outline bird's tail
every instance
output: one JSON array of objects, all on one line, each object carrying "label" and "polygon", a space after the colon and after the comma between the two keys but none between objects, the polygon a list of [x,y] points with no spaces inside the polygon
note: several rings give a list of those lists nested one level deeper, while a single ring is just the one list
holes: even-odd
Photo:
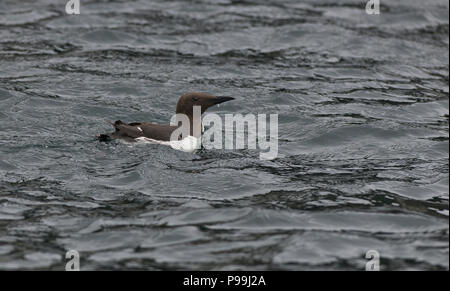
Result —
[{"label": "bird's tail", "polygon": [[[110,141],[112,138],[112,134],[101,134],[96,137],[101,141]],[[107,123],[112,125],[116,130],[117,132],[117,125],[119,125],[123,123],[119,120],[115,122],[111,122],[111,121],[105,119],[104,121]]]}]

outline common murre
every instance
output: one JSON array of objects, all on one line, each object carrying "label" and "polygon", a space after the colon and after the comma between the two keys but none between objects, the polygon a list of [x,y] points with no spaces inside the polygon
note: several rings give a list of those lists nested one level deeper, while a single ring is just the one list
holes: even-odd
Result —
[{"label": "common murre", "polygon": [[[201,132],[194,130],[194,124],[201,124],[201,120],[194,120],[194,116],[201,119],[201,115],[209,108],[215,105],[235,99],[233,97],[221,96],[215,96],[198,92],[191,92],[181,96],[178,101],[176,107],[176,112],[177,116],[180,114],[186,115],[189,120],[190,128],[190,136],[184,136],[180,135],[175,141],[171,139],[172,133],[179,128],[179,125],[160,124],[148,122],[141,122],[125,123],[120,120],[115,121],[114,123],[106,121],[115,127],[115,132],[107,134],[100,134],[97,138],[101,141],[108,141],[112,139],[122,139],[131,142],[146,140],[152,141],[158,143],[185,141],[190,142],[194,139],[200,137]],[[194,107],[198,106],[201,110],[200,117],[194,113]],[[178,146],[183,149],[184,144],[182,143]]]}]

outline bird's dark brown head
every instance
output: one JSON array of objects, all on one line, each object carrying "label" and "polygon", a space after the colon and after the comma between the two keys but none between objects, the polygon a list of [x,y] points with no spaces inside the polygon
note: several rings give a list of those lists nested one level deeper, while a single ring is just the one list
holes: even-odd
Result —
[{"label": "bird's dark brown head", "polygon": [[235,99],[231,97],[221,96],[215,96],[203,93],[197,92],[192,92],[182,95],[177,103],[176,110],[176,114],[182,113],[192,117],[193,111],[193,106],[200,106],[202,114],[209,108],[215,105],[228,101]]}]

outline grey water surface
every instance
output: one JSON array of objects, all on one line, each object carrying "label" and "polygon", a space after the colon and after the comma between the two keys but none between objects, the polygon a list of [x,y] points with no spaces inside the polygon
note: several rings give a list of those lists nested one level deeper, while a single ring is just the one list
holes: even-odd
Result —
[{"label": "grey water surface", "polygon": [[[287,0],[107,1],[81,0],[81,15],[66,15],[66,0],[0,0],[0,270],[64,270],[68,249],[80,252],[82,270],[365,270],[367,250],[379,251],[382,270],[449,270],[449,2],[445,0],[381,0],[381,15],[367,15],[364,0]],[[100,143],[95,135],[113,130],[104,120],[169,122],[179,96],[191,90],[236,97],[210,113],[270,113],[279,115],[279,154],[275,160],[260,160],[257,150],[203,150],[193,153],[179,152],[167,146],[118,142]]]}]

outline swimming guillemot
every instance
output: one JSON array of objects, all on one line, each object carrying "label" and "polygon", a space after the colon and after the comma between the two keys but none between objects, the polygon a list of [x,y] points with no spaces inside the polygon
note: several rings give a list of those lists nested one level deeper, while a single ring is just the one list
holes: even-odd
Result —
[{"label": "swimming guillemot", "polygon": [[[100,134],[98,137],[100,141],[107,141],[113,139],[123,139],[127,141],[136,141],[142,138],[158,141],[170,141],[172,134],[179,126],[164,124],[160,124],[148,122],[141,122],[125,123],[120,120],[113,122],[108,122],[115,127],[115,132],[107,134]],[[190,120],[190,135],[198,138],[199,133],[194,130],[194,124],[201,124],[201,120],[194,120],[194,107],[198,105],[201,109],[200,117],[195,117],[201,119],[201,115],[209,108],[215,105],[235,99],[233,97],[219,96],[215,96],[203,93],[196,92],[192,92],[183,95],[179,99],[176,108],[176,114],[184,114]],[[177,139],[182,139],[186,137],[181,136]]]}]

